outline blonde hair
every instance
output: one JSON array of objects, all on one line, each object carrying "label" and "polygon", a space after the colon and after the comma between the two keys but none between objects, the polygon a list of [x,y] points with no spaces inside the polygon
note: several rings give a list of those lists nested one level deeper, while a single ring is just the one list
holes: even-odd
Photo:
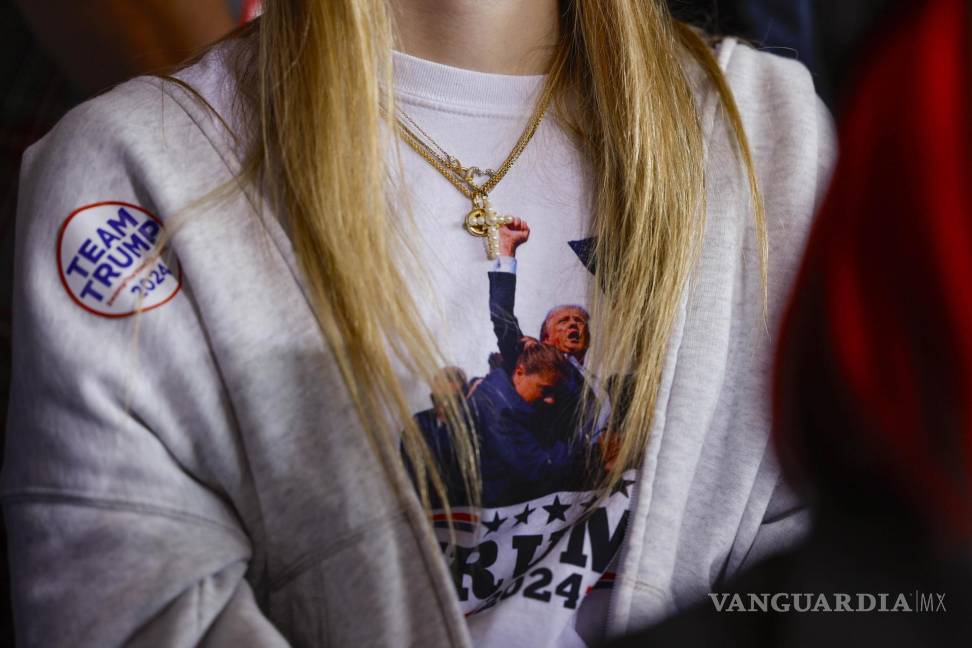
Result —
[{"label": "blonde hair", "polygon": [[[391,54],[396,40],[389,0],[267,0],[261,23],[246,35],[259,41],[252,58],[241,66],[240,83],[251,128],[246,174],[269,188],[271,200],[286,217],[317,317],[367,436],[390,471],[399,435],[424,503],[428,508],[431,488],[444,504],[448,499],[441,473],[414,420],[397,366],[431,386],[438,369],[447,364],[412,300],[411,280],[399,265],[400,234],[389,226],[394,207],[385,199],[388,164],[382,127],[394,113],[392,94],[380,90],[393,87]],[[635,404],[608,430],[617,459],[596,488],[608,493],[626,469],[638,464],[647,446],[668,342],[682,296],[701,248],[705,209],[704,135],[685,64],[694,59],[717,90],[749,177],[765,282],[766,252],[764,216],[748,144],[733,97],[708,44],[693,30],[672,18],[662,0],[614,0],[607,2],[562,1],[561,37],[547,81],[555,92],[559,121],[574,134],[592,162],[594,204],[591,229],[597,273],[590,292],[591,319],[605,345],[593,345],[586,362],[595,375],[627,377],[607,382],[610,401]],[[480,502],[478,447],[460,399],[447,408],[448,425],[471,504]]]}]

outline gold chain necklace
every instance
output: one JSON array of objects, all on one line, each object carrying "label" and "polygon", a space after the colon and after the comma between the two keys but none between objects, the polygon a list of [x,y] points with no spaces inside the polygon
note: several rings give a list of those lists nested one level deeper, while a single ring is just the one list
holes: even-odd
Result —
[{"label": "gold chain necklace", "polygon": [[[440,146],[407,114],[402,113],[406,119],[428,139],[431,144],[425,142],[408,127],[400,116],[396,120],[399,134],[403,140],[465,196],[472,201],[472,208],[465,216],[463,226],[470,235],[485,239],[487,258],[494,261],[499,255],[499,229],[513,221],[513,216],[499,215],[489,202],[488,195],[505,176],[518,159],[534,135],[545,115],[552,95],[552,86],[548,85],[538,104],[530,121],[514,147],[501,166],[495,171],[488,169],[483,171],[476,167],[465,167],[454,157],[450,155]],[[480,185],[475,182],[476,176],[487,176],[487,180]]]},{"label": "gold chain necklace", "polygon": [[[464,167],[458,159],[452,156],[441,147],[430,134],[426,131],[405,111],[399,108],[400,117],[406,121],[425,138],[426,142],[421,143],[429,149],[435,148],[434,155],[454,173],[464,179],[468,185],[472,184],[477,176],[492,177],[497,173],[490,169],[482,170],[478,167]],[[414,131],[410,133],[414,139]]]}]

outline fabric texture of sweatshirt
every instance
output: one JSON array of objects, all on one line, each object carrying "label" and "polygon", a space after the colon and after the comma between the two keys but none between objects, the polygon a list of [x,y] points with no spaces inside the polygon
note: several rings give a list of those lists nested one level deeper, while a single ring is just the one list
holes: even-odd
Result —
[{"label": "fabric texture of sweatshirt", "polygon": [[[233,179],[241,167],[237,149],[223,122],[235,123],[235,90],[220,49],[182,73],[223,119],[175,83],[137,79],[72,111],[24,160],[15,263],[14,381],[2,491],[10,541],[14,605],[19,640],[25,645],[527,645],[574,646],[645,625],[697,601],[723,580],[800,537],[808,520],[782,483],[769,444],[768,374],[778,319],[834,156],[832,127],[804,67],[726,39],[716,50],[743,117],[766,203],[770,249],[768,320],[764,313],[756,237],[745,175],[714,91],[693,68],[706,138],[708,209],[703,248],[671,336],[646,460],[624,492],[613,494],[603,513],[614,530],[624,515],[626,530],[611,567],[590,565],[578,576],[551,565],[554,581],[459,600],[483,571],[455,571],[456,551],[443,552],[402,468],[388,476],[364,436],[309,305],[285,222],[250,188],[199,201]],[[470,203],[412,151],[398,144],[403,167],[398,189],[414,215],[414,244],[428,281],[415,283],[420,310],[471,398],[481,377],[505,399],[529,398],[507,384],[511,362],[501,357],[494,316],[500,294],[525,336],[537,337],[557,306],[583,305],[591,275],[584,253],[590,219],[590,168],[565,135],[547,119],[510,173],[489,196],[496,209],[527,220],[531,233],[513,260],[487,261],[482,244],[460,227]],[[460,70],[396,54],[396,89],[403,109],[464,163],[495,167],[503,160],[530,114],[543,77],[509,77]],[[546,543],[568,543],[566,509],[581,506],[577,489],[565,482],[516,503],[504,499],[470,515],[466,549],[518,541],[507,513],[525,515]],[[437,432],[428,385],[409,384],[416,420]],[[561,374],[594,385],[579,354]],[[557,441],[541,438],[537,457],[563,456]],[[508,414],[529,423],[533,413],[516,400]],[[153,255],[165,232],[173,237],[166,252]],[[498,435],[532,432],[496,423]],[[477,516],[499,528],[494,541]],[[580,534],[577,549],[589,553],[592,545]],[[571,609],[575,584],[583,603]]]}]

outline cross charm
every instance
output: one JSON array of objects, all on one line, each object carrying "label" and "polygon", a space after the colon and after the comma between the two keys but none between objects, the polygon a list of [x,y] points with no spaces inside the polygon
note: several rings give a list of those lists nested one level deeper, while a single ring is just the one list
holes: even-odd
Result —
[{"label": "cross charm", "polygon": [[464,227],[471,235],[485,239],[487,258],[494,261],[499,255],[499,228],[512,223],[514,217],[506,215],[500,215],[493,209],[485,195],[477,194],[473,199],[473,208],[467,215],[464,222]]}]

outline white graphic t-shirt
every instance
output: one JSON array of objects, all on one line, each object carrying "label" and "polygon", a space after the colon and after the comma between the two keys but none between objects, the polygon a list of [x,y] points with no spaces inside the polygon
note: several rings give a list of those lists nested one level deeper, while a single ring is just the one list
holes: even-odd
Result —
[{"label": "white graphic t-shirt", "polygon": [[[597,331],[591,330],[586,303],[594,272],[591,256],[589,178],[582,156],[549,117],[511,170],[488,197],[493,208],[516,219],[500,231],[502,257],[488,261],[483,241],[462,229],[472,203],[403,143],[397,150],[403,165],[400,193],[407,197],[424,271],[430,274],[440,301],[427,307],[428,325],[437,332],[450,365],[442,367],[429,392],[416,397],[414,419],[444,466],[453,507],[435,507],[433,521],[475,644],[482,646],[582,646],[601,637],[606,616],[606,602],[613,583],[612,564],[624,538],[635,474],[632,470],[611,494],[598,499],[590,487],[605,467],[601,436],[613,411],[604,396],[607,377],[594,376],[585,366],[586,354]],[[400,107],[423,134],[467,166],[498,168],[514,145],[533,111],[544,77],[494,75],[460,70],[396,53],[396,89]],[[483,487],[481,510],[465,506],[441,406],[449,398],[464,399],[478,438]],[[580,402],[602,404],[582,412]],[[457,543],[450,543],[450,522]]]},{"label": "white graphic t-shirt", "polygon": [[[446,468],[446,476],[455,478],[459,471],[450,465],[446,429],[437,401],[454,395],[465,399],[478,437],[483,482],[482,509],[463,507],[436,511],[433,520],[452,573],[459,598],[475,638],[483,645],[498,645],[512,641],[526,645],[582,645],[580,634],[595,635],[603,619],[604,593],[614,585],[610,568],[625,534],[634,471],[630,471],[607,498],[600,498],[590,491],[591,479],[603,469],[604,454],[598,444],[607,416],[583,418],[578,405],[581,389],[597,389],[596,378],[585,371],[581,360],[591,341],[586,308],[577,304],[554,304],[547,313],[535,338],[522,331],[514,314],[515,259],[502,257],[489,275],[489,308],[498,350],[489,354],[487,374],[470,380],[459,366],[442,369],[430,398],[432,406],[414,417]],[[450,544],[449,528],[456,532],[456,546]],[[449,484],[461,493],[461,483]],[[510,236],[509,227],[500,236]]]}]

